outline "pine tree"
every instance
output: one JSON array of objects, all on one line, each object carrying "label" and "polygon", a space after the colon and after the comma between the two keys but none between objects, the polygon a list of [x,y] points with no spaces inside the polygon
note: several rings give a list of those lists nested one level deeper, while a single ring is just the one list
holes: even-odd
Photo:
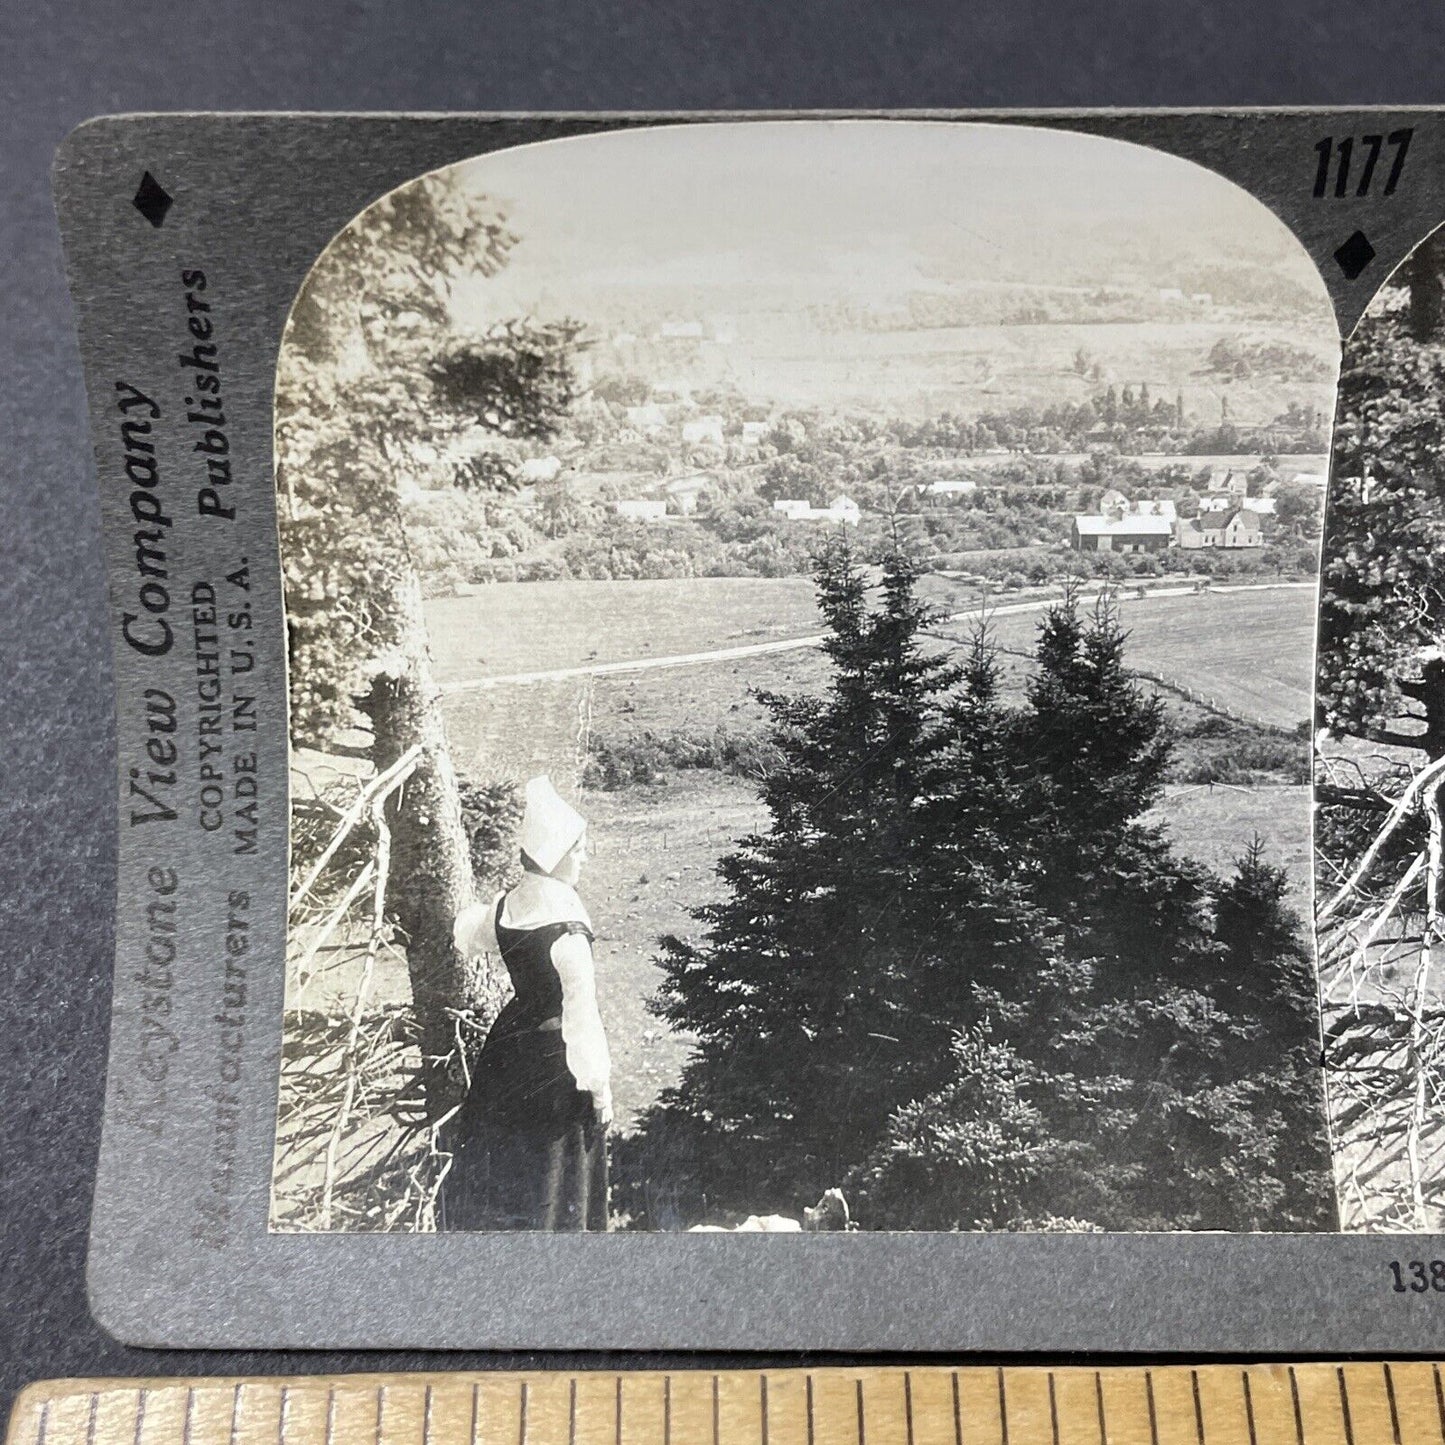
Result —
[{"label": "pine tree", "polygon": [[[915,816],[942,745],[933,701],[955,681],[952,666],[923,648],[930,611],[917,600],[914,569],[900,553],[885,558],[878,606],[870,609],[866,576],[843,546],[833,546],[822,556],[816,580],[833,678],[824,697],[761,695],[773,718],[773,739],[782,760],[762,785],[771,828],[747,839],[718,865],[728,895],[695,915],[706,929],[702,942],[664,939],[659,1014],[698,1042],[678,1085],[642,1130],[679,1168],[678,1151],[691,1155],[693,1198],[711,1209],[797,1207],[798,1199],[836,1184],[874,1141],[891,1109],[945,1073],[951,1029],[941,1022],[930,1039],[918,1040],[912,953],[902,922],[921,881]],[[656,1214],[656,1201],[631,1207]]]},{"label": "pine tree", "polygon": [[666,941],[660,1013],[698,1041],[680,1082],[618,1151],[622,1204],[636,1222],[665,1228],[735,1211],[785,1210],[842,1183],[866,1228],[1312,1229],[1330,1217],[1317,1069],[1311,1051],[1314,985],[1299,922],[1284,905],[1284,875],[1251,850],[1228,885],[1174,850],[1165,832],[1145,817],[1159,799],[1170,745],[1160,702],[1144,694],[1124,665],[1124,634],[1108,607],[1085,619],[1069,598],[1045,618],[1024,706],[1001,701],[993,648],[981,633],[956,671],[926,654],[921,640],[929,620],[906,562],[890,559],[876,609],[859,569],[835,552],[817,578],[834,679],[822,698],[768,698],[783,763],[764,785],[771,826],[722,861],[726,898],[701,912],[702,942]]},{"label": "pine tree", "polygon": [[[1165,833],[1142,818],[1159,797],[1169,743],[1159,703],[1143,695],[1122,664],[1124,636],[1108,608],[1085,620],[1071,599],[1052,611],[1041,628],[1026,708],[987,719],[997,808],[980,834],[983,852],[1013,859],[1012,917],[1032,928],[1010,951],[1018,967],[980,968],[976,953],[967,964],[973,999],[955,1039],[957,1078],[897,1110],[868,1160],[847,1180],[864,1223],[896,1228],[1292,1229],[1329,1227],[1331,1205],[1317,1049],[1316,990],[1300,922],[1283,904],[1285,878],[1252,848],[1228,885],[1174,851]],[[936,886],[963,899],[974,884],[966,845],[945,857],[951,877]],[[959,939],[974,937],[973,919],[994,920],[972,897],[961,908]]]},{"label": "pine tree", "polygon": [[1015,745],[1033,778],[1028,812],[1036,846],[1037,902],[1064,925],[1067,950],[1076,958],[1097,957],[1117,974],[1115,984],[1148,983],[1159,958],[1183,957],[1203,937],[1206,871],[1174,854],[1162,827],[1142,820],[1161,797],[1171,744],[1161,699],[1145,695],[1125,664],[1125,636],[1114,605],[1102,600],[1087,619],[1071,595],[1048,613],[1039,631],[1035,671],[1027,687],[1028,707],[1020,718]]},{"label": "pine tree", "polygon": [[1218,1033],[1218,1088],[1227,1092],[1235,1081],[1249,1081],[1252,1129],[1230,1140],[1239,1183],[1256,1191],[1253,1200],[1240,1193],[1232,1207],[1258,1221],[1244,1227],[1302,1230],[1334,1230],[1337,1226],[1320,1054],[1320,1018],[1314,956],[1301,918],[1287,903],[1288,875],[1264,857],[1261,842],[1255,837],[1236,860],[1236,873],[1219,889],[1215,904],[1214,936],[1219,949],[1218,967],[1209,991],[1215,1004],[1235,1025]]}]

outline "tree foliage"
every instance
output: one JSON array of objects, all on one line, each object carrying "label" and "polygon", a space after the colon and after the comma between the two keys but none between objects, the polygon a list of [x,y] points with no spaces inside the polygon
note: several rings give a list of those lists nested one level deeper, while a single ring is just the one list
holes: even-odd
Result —
[{"label": "tree foliage", "polygon": [[1322,570],[1317,695],[1320,724],[1342,734],[1423,749],[1432,757],[1445,751],[1445,581],[1445,338],[1418,341],[1411,333],[1407,293],[1396,288],[1366,313],[1350,340],[1341,377]]},{"label": "tree foliage", "polygon": [[652,1225],[691,1221],[710,1212],[785,1207],[842,1183],[866,1227],[1315,1228],[1332,1218],[1309,953],[1283,900],[1284,876],[1249,849],[1229,882],[1179,854],[1147,813],[1159,797],[1170,744],[1160,703],[1142,692],[1124,664],[1125,637],[1108,606],[1086,615],[1068,598],[1046,616],[1023,704],[1001,698],[991,644],[980,634],[959,665],[927,640],[932,618],[917,602],[911,565],[892,556],[875,591],[849,556],[834,549],[817,572],[833,679],[823,698],[768,698],[782,762],[763,786],[771,825],[721,862],[725,899],[698,912],[702,938],[666,941],[659,1012],[698,1041],[681,1077],[620,1156],[624,1207]]},{"label": "tree foliage", "polygon": [[[464,189],[452,171],[439,171],[388,194],[341,232],[314,266],[291,312],[278,365],[276,411],[278,510],[289,636],[290,735],[294,747],[366,759],[374,776],[405,768],[406,785],[386,794],[383,820],[387,846],[374,861],[373,936],[385,930],[405,952],[424,1061],[429,1065],[455,1052],[457,1014],[472,1010],[484,1024],[499,1001],[497,978],[477,975],[452,943],[452,921],[474,897],[479,828],[476,812],[502,817],[502,800],[463,796],[451,760],[429,657],[421,585],[403,522],[401,495],[414,473],[450,450],[464,432],[504,441],[551,436],[573,397],[576,326],[508,319],[475,336],[458,332],[451,307],[453,287],[465,275],[489,276],[503,265],[515,240],[495,204]],[[497,488],[511,479],[504,450],[491,466],[479,463],[473,446],[468,480]],[[427,1104],[437,1113],[454,1081],[438,1071],[427,1088]]]}]

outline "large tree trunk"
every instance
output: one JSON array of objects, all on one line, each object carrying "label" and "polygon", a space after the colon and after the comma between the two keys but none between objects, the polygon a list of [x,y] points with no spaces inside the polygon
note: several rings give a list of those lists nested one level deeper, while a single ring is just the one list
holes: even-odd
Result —
[{"label": "large tree trunk", "polygon": [[[392,835],[388,908],[403,935],[415,1012],[421,1031],[424,1056],[435,1065],[456,1053],[461,1036],[453,1012],[471,1010],[485,1027],[500,1008],[504,986],[487,968],[474,968],[452,945],[453,922],[460,910],[475,901],[474,881],[457,780],[449,754],[436,684],[432,678],[419,585],[414,575],[398,584],[394,619],[398,641],[389,666],[379,673],[360,705],[374,729],[373,762],[380,773],[417,744],[423,749],[419,765],[386,805],[386,819]],[[459,1098],[461,1069],[434,1066],[427,1071],[427,1110],[434,1120]]]}]

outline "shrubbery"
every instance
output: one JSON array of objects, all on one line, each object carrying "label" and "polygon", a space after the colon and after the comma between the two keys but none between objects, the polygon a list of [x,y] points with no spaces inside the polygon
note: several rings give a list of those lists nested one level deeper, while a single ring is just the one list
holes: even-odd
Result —
[{"label": "shrubbery", "polygon": [[736,730],[720,725],[711,731],[657,733],[646,731],[611,742],[593,735],[583,775],[583,787],[598,791],[612,791],[635,785],[651,785],[663,782],[671,770],[709,769],[755,780],[763,779],[781,757],[776,745],[763,730]]},{"label": "shrubbery", "polygon": [[1201,712],[1174,722],[1171,762],[1166,776],[1170,782],[1185,784],[1225,783],[1248,786],[1262,781],[1299,785],[1308,784],[1312,773],[1308,725],[1294,732],[1253,722]]}]

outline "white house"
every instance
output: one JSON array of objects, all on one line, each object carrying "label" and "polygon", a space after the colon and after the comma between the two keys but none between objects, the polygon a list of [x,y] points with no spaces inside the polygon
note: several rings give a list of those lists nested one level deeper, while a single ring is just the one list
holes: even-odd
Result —
[{"label": "white house", "polygon": [[1132,501],[1116,488],[1109,488],[1102,495],[1099,505],[1099,515],[1120,514],[1124,516],[1143,516],[1164,517],[1172,524],[1177,518],[1177,508],[1174,501],[1165,499]]},{"label": "white house", "polygon": [[709,414],[682,423],[681,436],[684,445],[713,445],[720,448],[724,446],[724,421],[721,415]]},{"label": "white house", "polygon": [[555,456],[523,460],[517,470],[517,476],[522,482],[528,484],[554,482],[562,470],[562,464],[559,458]]},{"label": "white house", "polygon": [[923,490],[925,495],[940,496],[968,495],[974,493],[978,490],[978,482],[971,480],[938,480],[928,484]]},{"label": "white house", "polygon": [[665,430],[667,423],[666,414],[662,406],[654,402],[626,407],[626,423],[642,435],[649,435]]},{"label": "white house", "polygon": [[1264,541],[1258,514],[1239,507],[1225,514],[1214,514],[1179,522],[1177,528],[1177,542],[1181,549],[1192,550],[1205,548],[1230,549],[1255,548],[1263,545]]},{"label": "white house", "polygon": [[1241,502],[1242,508],[1263,516],[1273,516],[1276,511],[1276,498],[1261,496],[1257,497],[1246,497]]},{"label": "white house", "polygon": [[666,501],[662,499],[633,499],[619,499],[614,504],[614,512],[621,517],[647,522],[666,519],[667,511]]},{"label": "white house", "polygon": [[767,434],[770,428],[770,423],[763,421],[745,421],[742,423],[740,440],[744,446],[751,447],[760,444]]},{"label": "white house", "polygon": [[1247,474],[1230,469],[1220,481],[1211,480],[1210,492],[1225,493],[1240,498],[1246,497],[1248,488]]},{"label": "white house", "polygon": [[815,507],[803,499],[779,499],[773,503],[774,510],[782,513],[791,521],[816,521],[838,523],[857,527],[861,518],[861,510],[855,502],[841,495],[826,507]]}]

